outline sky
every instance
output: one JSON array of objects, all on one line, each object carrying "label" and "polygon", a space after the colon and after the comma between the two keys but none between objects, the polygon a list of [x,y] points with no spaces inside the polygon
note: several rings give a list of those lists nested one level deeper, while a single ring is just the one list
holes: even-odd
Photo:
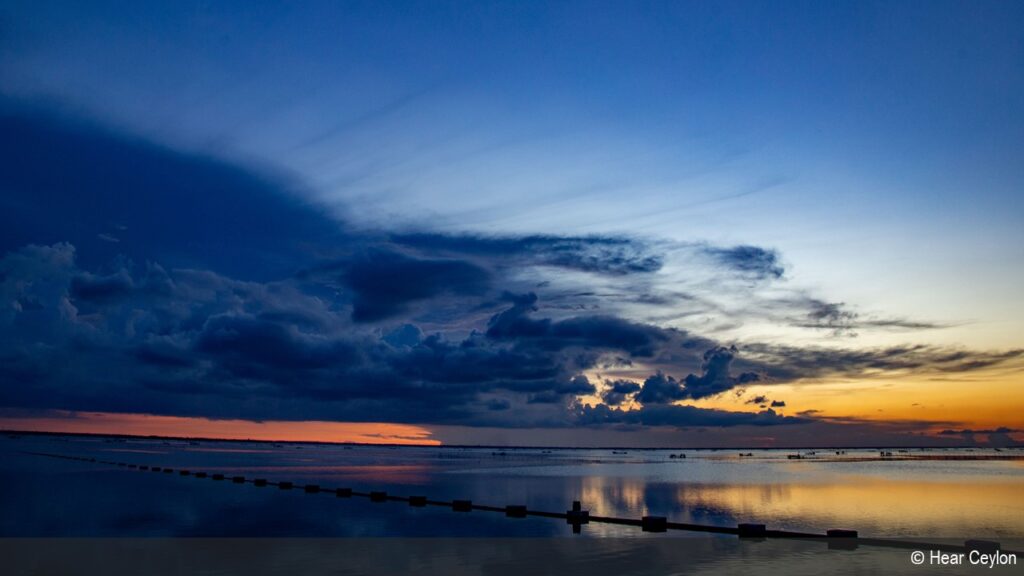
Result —
[{"label": "sky", "polygon": [[1024,161],[1024,7],[1012,2],[293,3],[175,2],[14,2],[0,6],[0,427],[78,431],[179,430],[179,434],[322,440],[569,445],[750,446],[1008,443],[1024,441]]}]

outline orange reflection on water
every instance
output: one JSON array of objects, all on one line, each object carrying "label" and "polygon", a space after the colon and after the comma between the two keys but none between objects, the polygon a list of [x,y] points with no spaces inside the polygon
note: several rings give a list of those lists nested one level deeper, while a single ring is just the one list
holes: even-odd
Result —
[{"label": "orange reflection on water", "polygon": [[580,501],[586,502],[592,514],[598,516],[613,516],[620,515],[624,509],[635,515],[646,515],[648,511],[646,504],[645,483],[631,479],[611,478],[600,476],[584,478],[580,491]]},{"label": "orange reflection on water", "polygon": [[864,533],[871,527],[880,532],[938,536],[994,535],[1019,536],[1022,531],[1021,520],[1024,516],[1024,503],[1020,484],[1015,482],[983,482],[957,483],[854,478],[847,482],[836,484],[788,484],[680,487],[677,493],[678,500],[688,506],[709,505],[730,509],[739,518],[766,518],[798,525],[810,522],[821,528],[860,528]]},{"label": "orange reflection on water", "polygon": [[[891,480],[852,475],[837,482],[746,484],[716,484],[692,483],[647,485],[642,479],[593,477],[584,479],[580,494],[595,515],[666,513],[673,519],[684,521],[695,511],[709,512],[741,522],[760,522],[775,528],[821,531],[831,528],[857,529],[865,536],[927,536],[938,537],[991,536],[1018,537],[1024,534],[1024,498],[1019,481],[945,481]],[[674,514],[666,510],[648,511],[645,499],[651,490],[660,491],[679,507]]]},{"label": "orange reflection on water", "polygon": [[429,430],[415,425],[384,423],[363,423],[308,421],[280,421],[216,420],[187,417],[113,413],[52,411],[45,417],[14,417],[0,418],[0,428],[14,430],[71,433],[113,434],[220,439],[240,439],[305,442],[342,442],[382,444],[441,445],[440,441],[432,438]]}]

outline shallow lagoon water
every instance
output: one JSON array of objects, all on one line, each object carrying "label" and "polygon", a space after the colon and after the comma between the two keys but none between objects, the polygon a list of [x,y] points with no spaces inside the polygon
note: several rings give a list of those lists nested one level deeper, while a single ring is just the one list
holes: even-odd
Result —
[{"label": "shallow lagoon water", "polygon": [[[794,450],[717,451],[709,450],[611,450],[402,447],[207,441],[198,443],[142,439],[24,436],[0,439],[0,510],[0,536],[553,536],[569,534],[569,528],[559,521],[540,518],[508,519],[497,513],[454,513],[442,508],[412,508],[402,503],[375,504],[363,499],[339,499],[329,496],[138,471],[108,465],[40,457],[28,452],[42,452],[279,480],[428,497],[439,500],[468,499],[490,505],[524,504],[532,509],[562,512],[576,499],[595,515],[634,517],[663,514],[673,521],[729,526],[756,521],[774,529],[822,532],[831,528],[857,529],[863,536],[922,538],[1024,538],[1024,460],[1024,450],[909,450],[881,460],[878,450],[817,451],[797,461],[787,458]],[[633,527],[593,524],[584,527],[584,536],[650,537]],[[1001,458],[997,460],[950,460],[954,457]],[[705,536],[699,533],[672,532],[668,536]]]}]

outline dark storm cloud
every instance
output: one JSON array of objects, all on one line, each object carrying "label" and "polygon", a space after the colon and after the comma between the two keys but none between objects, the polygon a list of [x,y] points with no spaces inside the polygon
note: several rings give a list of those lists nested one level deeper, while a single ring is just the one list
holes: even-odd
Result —
[{"label": "dark storm cloud", "polygon": [[482,390],[500,386],[519,390],[523,392],[538,392],[553,386],[560,386],[555,382],[563,372],[559,357],[546,352],[533,349],[516,349],[496,345],[489,340],[475,335],[460,341],[451,342],[433,334],[406,352],[385,351],[381,360],[401,378],[413,381],[425,381],[437,384],[461,384],[477,386]]},{"label": "dark storm cloud", "polygon": [[563,405],[567,404],[569,399],[573,398],[579,395],[587,395],[595,393],[596,389],[594,385],[590,383],[587,377],[583,375],[578,375],[566,381],[563,381],[551,386],[547,390],[529,395],[527,399],[527,403],[532,404],[559,404]]},{"label": "dark storm cloud", "polygon": [[999,427],[994,429],[963,429],[959,430],[947,429],[938,433],[942,436],[953,436],[960,437],[966,442],[972,444],[978,444],[976,437],[978,435],[986,436],[986,444],[990,446],[997,447],[1019,446],[1022,444],[1014,439],[1010,434],[1021,434],[1023,430],[1006,427]]},{"label": "dark storm cloud", "polygon": [[758,381],[761,377],[755,372],[745,372],[733,377],[730,373],[730,368],[737,351],[734,346],[729,348],[723,347],[718,347],[708,350],[704,353],[701,367],[702,371],[701,375],[689,374],[683,381],[685,387],[684,391],[687,398],[698,399],[720,394],[741,385]]},{"label": "dark storm cloud", "polygon": [[378,249],[373,249],[357,256],[343,276],[346,285],[351,288],[354,295],[352,318],[357,322],[374,321],[393,316],[403,311],[408,303],[430,298],[446,292],[461,295],[483,295],[487,290],[490,277],[486,271],[471,263],[459,260],[414,258],[397,252]]},{"label": "dark storm cloud", "polygon": [[808,419],[780,415],[771,410],[764,410],[756,413],[746,412],[736,412],[682,405],[662,404],[647,406],[637,410],[628,410],[612,408],[602,404],[593,407],[581,406],[577,408],[577,422],[582,425],[628,424],[650,426],[670,426],[682,428],[695,427],[769,426],[803,424],[812,421]]},{"label": "dark storm cloud", "polygon": [[486,406],[488,410],[497,411],[502,411],[510,409],[510,404],[507,400],[501,399],[492,399],[486,402]]},{"label": "dark storm cloud", "polygon": [[193,366],[196,361],[191,355],[189,350],[178,349],[168,346],[164,346],[142,345],[129,352],[141,363],[157,366],[176,368],[180,368]]},{"label": "dark storm cloud", "polygon": [[641,385],[633,381],[623,380],[617,380],[609,383],[610,387],[602,393],[601,397],[604,403],[610,406],[618,406],[625,402],[629,396],[633,395],[641,390]]},{"label": "dark storm cloud", "polygon": [[738,272],[760,279],[777,279],[782,277],[785,271],[779,260],[777,252],[756,246],[743,245],[727,248],[704,246],[703,251],[718,262]]},{"label": "dark storm cloud", "polygon": [[[46,245],[68,241],[78,249],[83,263],[94,264],[120,253],[139,261],[156,258],[171,266],[204,266],[242,278],[264,279],[298,269],[313,256],[304,249],[311,242],[328,245],[342,236],[338,225],[296,196],[298,186],[287,178],[201,155],[180,152],[101,127],[92,122],[35,110],[0,98],[0,253],[29,244]],[[101,238],[118,225],[116,244]]]},{"label": "dark storm cloud", "polygon": [[[152,265],[124,283],[135,288],[108,292],[105,306],[85,317],[69,295],[73,283],[84,274],[73,262],[74,249],[30,247],[3,257],[0,267],[5,273],[4,297],[39,300],[42,310],[13,312],[0,327],[2,341],[17,344],[4,362],[2,401],[9,404],[71,409],[254,418],[384,419],[403,422],[495,423],[493,412],[517,412],[508,425],[527,425],[541,420],[550,425],[564,425],[570,400],[596,389],[579,371],[592,367],[598,355],[586,350],[565,351],[571,348],[586,348],[591,340],[574,330],[552,330],[542,339],[493,338],[479,332],[453,341],[436,334],[428,335],[409,323],[381,335],[352,323],[348,311],[303,290],[292,281],[273,283],[240,282],[213,273],[190,270],[167,271]],[[44,315],[54,322],[22,324],[28,314]],[[33,329],[32,339],[48,343],[36,353],[31,349],[27,328]],[[32,277],[34,282],[7,282]],[[509,398],[483,398],[490,393]]]},{"label": "dark storm cloud", "polygon": [[[39,299],[44,310],[17,314],[47,314],[64,319],[36,336],[53,344],[39,354],[23,347],[4,364],[8,376],[19,380],[20,388],[5,386],[2,400],[8,404],[69,409],[252,418],[309,418],[514,426],[569,426],[575,421],[571,407],[577,396],[595,394],[595,387],[581,372],[595,367],[605,351],[620,364],[688,342],[685,334],[608,317],[536,318],[537,296],[504,294],[506,309],[494,316],[488,331],[452,340],[437,334],[424,335],[418,327],[407,323],[383,334],[360,328],[345,310],[314,294],[306,294],[296,282],[266,283],[242,282],[204,271],[164,269],[151,264],[123,284],[134,288],[112,292],[105,307],[85,318],[67,297],[75,278],[83,277],[70,247],[51,249],[32,247],[7,255],[0,265],[10,279],[34,276],[38,281],[20,285],[17,297]],[[3,325],[4,341],[26,341],[16,322]],[[733,422],[728,417],[702,418],[704,425]],[[75,345],[59,345],[71,336]]]},{"label": "dark storm cloud", "polygon": [[72,299],[84,301],[100,301],[113,299],[128,293],[134,286],[132,279],[126,270],[123,269],[116,273],[105,276],[99,276],[85,272],[72,277],[69,293]]},{"label": "dark storm cloud", "polygon": [[700,375],[690,374],[680,381],[661,372],[655,374],[646,379],[639,393],[635,396],[635,400],[645,405],[664,404],[687,399],[697,400],[718,395],[742,385],[759,381],[761,376],[752,372],[744,372],[734,377],[730,373],[730,368],[737,351],[735,347],[728,348],[719,346],[705,351],[702,359]]},{"label": "dark storm cloud", "polygon": [[938,434],[948,436],[969,436],[977,434],[985,435],[998,434],[1020,433],[1024,431],[1006,427],[1001,427],[993,429],[963,429],[959,430],[949,429],[943,430]]},{"label": "dark storm cloud", "polygon": [[410,347],[415,346],[423,340],[423,333],[420,328],[412,324],[404,324],[399,327],[388,332],[382,337],[383,341],[396,348]]},{"label": "dark storm cloud", "polygon": [[639,402],[645,405],[664,404],[684,399],[686,395],[683,389],[681,382],[670,376],[659,372],[645,379],[640,391],[636,395],[634,399]]},{"label": "dark storm cloud", "polygon": [[[797,422],[763,412],[758,415],[695,411],[671,402],[708,397],[759,380],[753,370],[764,371],[774,383],[838,372],[865,372],[881,368],[949,371],[991,366],[1017,357],[1020,352],[989,354],[918,347],[882,351],[814,350],[750,344],[740,356],[737,349],[710,345],[707,339],[609,316],[578,316],[557,320],[539,316],[536,294],[504,294],[505,309],[492,316],[487,330],[456,339],[430,334],[407,322],[385,333],[352,322],[349,309],[294,280],[266,283],[237,281],[209,271],[170,270],[151,263],[135,273],[87,274],[76,265],[72,246],[29,246],[0,258],[0,292],[8,303],[35,302],[33,307],[5,306],[0,314],[0,340],[4,345],[0,402],[9,406],[248,418],[369,420],[384,419],[398,422],[514,426],[565,426],[577,421],[571,408],[577,396],[596,393],[583,370],[630,365],[639,360],[683,366],[697,353],[701,371],[679,380],[660,372],[649,376],[642,386],[617,383],[605,400],[611,406],[631,395],[645,407],[636,415],[585,411],[581,421],[650,425],[762,425]],[[104,290],[104,305],[85,316],[72,294],[76,279],[122,278],[119,290]],[[732,374],[734,363],[744,370]]]},{"label": "dark storm cloud", "polygon": [[[744,404],[752,405],[756,405],[762,408],[779,408],[786,407],[786,402],[783,401],[771,400],[768,396],[761,394],[749,398],[744,401]],[[741,389],[736,392],[737,398],[741,397],[746,390]]]},{"label": "dark storm cloud", "polygon": [[[871,350],[809,348],[750,343],[739,349],[700,335],[638,321],[607,302],[663,307],[684,303],[696,313],[721,311],[683,289],[661,289],[654,283],[667,261],[657,245],[631,238],[534,236],[506,237],[342,231],[346,227],[295,196],[291,179],[201,155],[183,153],[81,122],[3,106],[0,113],[0,406],[259,419],[374,420],[515,427],[587,424],[698,426],[772,425],[804,422],[772,412],[737,413],[672,404],[711,397],[755,382],[768,384],[837,375],[869,375],[878,371],[965,372],[1017,361],[1024,351],[979,352],[920,346]],[[702,279],[720,274],[773,280],[784,274],[775,252],[750,246],[720,248],[689,245],[713,263],[714,271],[694,270]],[[645,372],[644,384],[614,380],[596,408],[578,408],[576,398],[598,393],[584,373],[627,367]],[[844,311],[803,303],[818,323],[853,322]],[[567,276],[604,286],[551,287]],[[612,410],[631,399],[643,405],[638,411]]]},{"label": "dark storm cloud", "polygon": [[555,351],[570,347],[624,351],[634,357],[648,357],[654,354],[658,346],[670,339],[667,331],[653,326],[636,323],[612,316],[579,316],[557,321],[546,318],[535,319],[530,316],[535,310],[536,295],[531,293],[517,298],[513,306],[491,318],[487,331],[487,337],[499,340],[513,341],[522,345]]},{"label": "dark storm cloud", "polygon": [[582,375],[578,375],[570,380],[567,384],[558,387],[554,390],[561,394],[582,395],[589,394],[593,394],[596,390],[595,386],[591,383],[587,377]]},{"label": "dark storm cloud", "polygon": [[194,351],[218,358],[223,365],[231,366],[233,371],[248,374],[260,375],[263,368],[281,369],[291,374],[301,371],[314,370],[352,361],[355,356],[354,348],[336,340],[304,334],[289,325],[249,315],[220,314],[209,317],[195,339]]}]

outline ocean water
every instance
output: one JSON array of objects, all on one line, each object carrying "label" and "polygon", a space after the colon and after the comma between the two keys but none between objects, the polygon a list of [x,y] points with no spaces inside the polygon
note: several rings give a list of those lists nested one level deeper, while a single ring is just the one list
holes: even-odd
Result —
[{"label": "ocean water", "polygon": [[[501,505],[522,504],[533,510],[565,512],[576,499],[593,515],[637,518],[647,515],[666,516],[671,521],[731,527],[743,522],[764,523],[768,528],[821,533],[830,528],[854,529],[869,537],[1021,539],[1024,535],[1024,449],[895,450],[891,457],[880,457],[879,450],[795,450],[608,450],[353,446],[285,443],[232,442],[30,436],[0,438],[0,536],[37,537],[213,536],[522,537],[570,536],[565,520],[539,518],[509,519],[498,513],[461,513],[438,507],[414,508],[399,502],[374,503],[364,498],[338,499],[332,494],[305,494],[300,487],[307,483],[365,491],[382,490],[395,495],[423,495],[435,500],[470,499],[475,504]],[[583,527],[582,537],[709,537],[703,533],[648,534],[635,527],[591,523]],[[290,490],[179,476],[180,469],[292,482],[301,489]],[[111,465],[43,457],[37,452],[174,468],[174,474],[146,472]]]}]

